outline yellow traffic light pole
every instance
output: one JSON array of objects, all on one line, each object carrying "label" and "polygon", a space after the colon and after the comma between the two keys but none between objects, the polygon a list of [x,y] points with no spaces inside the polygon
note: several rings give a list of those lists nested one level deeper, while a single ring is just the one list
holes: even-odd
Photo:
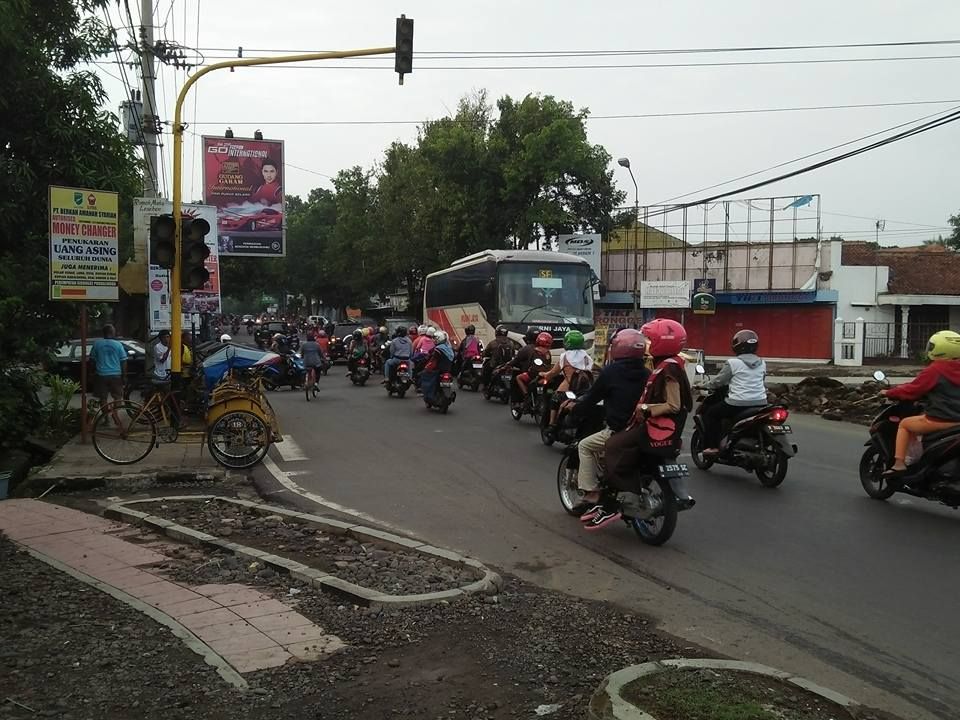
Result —
[{"label": "yellow traffic light pole", "polygon": [[203,67],[187,79],[180,91],[175,106],[173,133],[173,189],[172,214],[175,222],[174,233],[174,261],[170,276],[170,287],[172,314],[171,343],[171,368],[174,375],[181,372],[182,349],[181,345],[182,325],[182,313],[180,287],[182,232],[181,224],[182,206],[182,161],[184,126],[182,122],[182,108],[189,90],[200,78],[214,70],[246,66],[255,66],[391,54],[395,52],[395,47],[384,47],[353,50],[324,52],[272,57],[228,60]]}]

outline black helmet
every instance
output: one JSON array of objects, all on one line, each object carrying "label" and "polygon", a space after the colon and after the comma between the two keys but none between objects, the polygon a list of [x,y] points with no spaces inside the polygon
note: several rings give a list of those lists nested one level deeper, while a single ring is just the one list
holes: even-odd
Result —
[{"label": "black helmet", "polygon": [[475,334],[476,329],[474,325],[470,323],[464,330],[465,334],[467,335],[471,335]]},{"label": "black helmet", "polygon": [[506,326],[502,325],[498,325],[495,330],[496,336],[503,337],[507,336],[508,332]]},{"label": "black helmet", "polygon": [[755,353],[759,345],[759,339],[757,333],[748,329],[744,329],[737,332],[732,338],[731,347],[735,354],[739,355],[749,353]]},{"label": "black helmet", "polygon": [[352,333],[353,337],[360,338],[363,336],[361,329],[357,329]]},{"label": "black helmet", "polygon": [[524,335],[524,339],[527,344],[531,344],[534,343],[539,332],[536,328],[529,327]]},{"label": "black helmet", "polygon": [[402,325],[397,328],[397,336],[401,337],[407,335],[407,327]]}]

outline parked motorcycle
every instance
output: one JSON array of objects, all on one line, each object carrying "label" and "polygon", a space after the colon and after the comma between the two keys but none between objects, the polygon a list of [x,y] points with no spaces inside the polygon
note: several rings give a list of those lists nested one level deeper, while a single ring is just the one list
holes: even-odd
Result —
[{"label": "parked motorcycle", "polygon": [[349,375],[351,382],[357,386],[363,386],[369,378],[371,373],[369,361],[367,357],[361,357],[355,361],[354,366]]},{"label": "parked motorcycle", "polygon": [[287,385],[293,390],[301,387],[305,384],[306,376],[305,366],[299,353],[292,352],[281,355],[280,363],[267,366],[263,375],[263,384],[269,390],[274,390]]},{"label": "parked motorcycle", "polygon": [[513,419],[519,422],[524,415],[530,415],[539,422],[547,405],[547,381],[535,374],[544,366],[544,361],[538,357],[533,360],[535,370],[530,373],[534,376],[528,385],[528,393],[521,404],[511,405],[510,412]]},{"label": "parked motorcycle", "polygon": [[[874,419],[869,429],[870,436],[859,465],[859,473],[862,486],[871,499],[886,500],[897,492],[942,503],[956,510],[960,505],[960,426],[938,432],[920,436],[922,454],[908,465],[907,473],[892,479],[883,477],[883,472],[892,466],[896,434],[901,419],[922,413],[922,406],[912,402],[891,402],[882,409]],[[883,371],[876,371],[873,377],[880,383],[886,379]]]},{"label": "parked motorcycle", "polygon": [[473,392],[477,392],[480,386],[484,367],[483,359],[480,357],[462,360],[461,367],[457,380],[458,388],[471,390]]},{"label": "parked motorcycle", "polygon": [[387,378],[386,387],[389,397],[395,395],[399,398],[403,398],[412,384],[411,365],[408,360],[403,360],[394,367],[391,376]]},{"label": "parked motorcycle", "polygon": [[506,405],[510,400],[511,392],[511,388],[514,376],[513,370],[508,367],[499,367],[492,370],[489,382],[484,389],[484,398],[489,401],[496,399]]},{"label": "parked motorcycle", "polygon": [[[686,489],[686,479],[690,473],[686,465],[674,462],[666,462],[661,458],[647,456],[643,465],[635,470],[635,485],[638,492],[622,492],[606,484],[604,468],[601,463],[598,473],[602,504],[619,506],[624,523],[633,529],[641,541],[649,545],[658,546],[667,542],[675,531],[679,512],[694,507],[695,501]],[[583,497],[577,483],[579,468],[578,441],[567,446],[560,461],[557,473],[557,483],[561,504],[568,514],[579,516],[583,506]]]},{"label": "parked motorcycle", "polygon": [[[708,470],[715,464],[738,467],[748,472],[754,472],[763,486],[771,488],[779,486],[786,477],[789,459],[797,454],[798,446],[790,441],[791,427],[786,423],[789,413],[787,408],[780,404],[744,408],[743,412],[723,422],[723,438],[718,456],[703,456],[705,424],[704,414],[711,406],[723,401],[727,394],[727,388],[721,388],[703,397],[694,415],[695,428],[691,441],[691,455],[696,466],[702,470]],[[703,366],[697,365],[696,372],[701,375],[705,374]]]},{"label": "parked motorcycle", "polygon": [[453,387],[454,382],[452,373],[446,372],[440,375],[438,388],[433,399],[428,399],[424,394],[424,403],[428,409],[436,409],[442,414],[446,414],[450,406],[456,399],[456,392]]}]

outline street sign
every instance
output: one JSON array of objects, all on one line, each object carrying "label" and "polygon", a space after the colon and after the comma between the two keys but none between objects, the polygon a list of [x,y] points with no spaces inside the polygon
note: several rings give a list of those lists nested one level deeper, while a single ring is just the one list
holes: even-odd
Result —
[{"label": "street sign", "polygon": [[49,269],[50,299],[55,300],[104,301],[117,302],[119,297],[118,284],[119,261],[118,238],[118,194],[114,192],[53,186],[49,186]]},{"label": "street sign", "polygon": [[694,314],[699,315],[715,315],[717,303],[716,296],[716,279],[712,278],[694,280],[694,293],[691,305]]}]

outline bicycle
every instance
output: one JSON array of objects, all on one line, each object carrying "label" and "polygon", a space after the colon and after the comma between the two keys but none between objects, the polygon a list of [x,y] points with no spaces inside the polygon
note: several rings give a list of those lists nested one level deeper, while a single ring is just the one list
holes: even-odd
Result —
[{"label": "bicycle", "polygon": [[173,413],[168,413],[168,402],[176,409],[177,419],[182,416],[174,391],[158,389],[142,404],[127,400],[116,400],[102,405],[93,420],[92,437],[95,451],[107,461],[117,464],[132,464],[144,458],[160,442],[175,442],[179,434],[179,421],[174,422]]},{"label": "bicycle", "polygon": [[308,367],[306,370],[306,378],[304,384],[305,396],[308,403],[311,399],[311,394],[314,399],[318,396],[319,392],[317,385],[317,374],[318,368],[314,367]]}]

